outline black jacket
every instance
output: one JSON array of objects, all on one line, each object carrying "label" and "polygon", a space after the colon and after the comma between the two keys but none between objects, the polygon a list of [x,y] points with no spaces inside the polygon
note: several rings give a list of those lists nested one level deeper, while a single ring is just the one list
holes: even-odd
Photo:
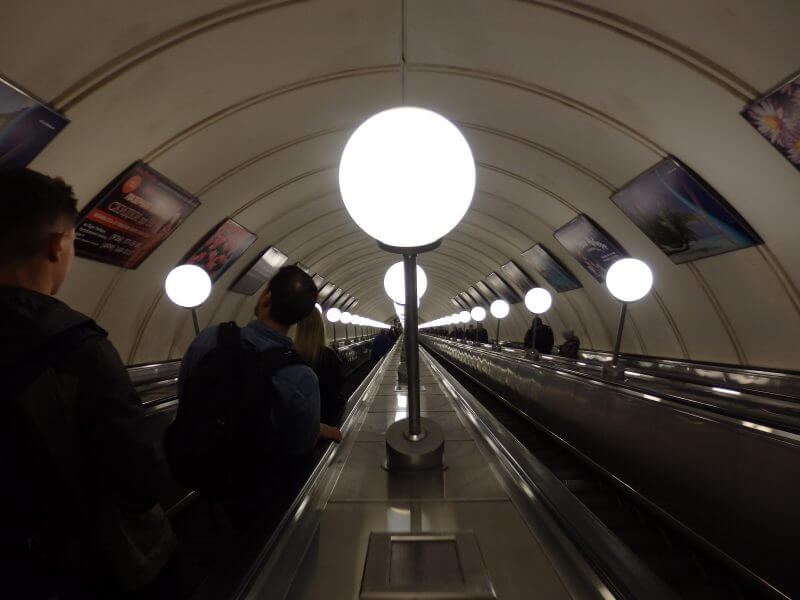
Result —
[{"label": "black jacket", "polygon": [[[64,554],[55,568],[71,570],[85,566],[86,553],[91,552],[89,539],[102,510],[115,509],[140,513],[156,504],[166,470],[155,444],[145,439],[142,406],[121,360],[102,329],[91,320],[52,297],[24,289],[0,286],[0,376],[3,382],[0,462],[4,489],[0,519],[4,530],[0,535],[5,550],[15,556],[14,535],[5,534],[34,526],[43,530],[44,542],[54,548],[54,554]],[[35,395],[36,410],[47,424],[46,431],[37,431],[17,406],[16,398],[48,365],[52,367],[60,394],[49,396]],[[45,448],[58,455],[61,464],[53,465]],[[37,517],[45,518],[46,524],[24,523]]]},{"label": "black jacket", "polygon": [[337,426],[345,401],[342,395],[342,389],[344,381],[344,366],[337,352],[329,347],[324,347],[320,353],[317,364],[314,369],[319,382],[320,396],[320,421],[327,424]]}]

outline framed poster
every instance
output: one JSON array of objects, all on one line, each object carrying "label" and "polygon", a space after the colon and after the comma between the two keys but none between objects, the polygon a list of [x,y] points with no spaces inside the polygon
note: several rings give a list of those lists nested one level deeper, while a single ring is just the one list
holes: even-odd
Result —
[{"label": "framed poster", "polygon": [[221,223],[206,235],[187,255],[182,264],[191,264],[199,266],[206,270],[213,282],[217,281],[224,273],[255,241],[257,236],[233,220],[227,219]]},{"label": "framed poster", "polygon": [[800,75],[797,75],[746,108],[741,114],[760,134],[798,170],[800,170]]},{"label": "framed poster", "polygon": [[566,267],[541,244],[537,244],[520,255],[539,272],[553,289],[559,293],[577,289],[582,287],[580,283],[567,267]]},{"label": "framed poster", "polygon": [[469,307],[463,303],[459,296],[455,296],[457,297],[451,298],[451,302],[452,302],[457,312],[459,312],[463,310],[469,310]]},{"label": "framed poster", "polygon": [[344,292],[339,298],[334,305],[337,309],[338,307],[344,313],[344,306],[350,302],[351,298],[348,292]]},{"label": "framed poster", "polygon": [[612,201],[675,263],[679,264],[759,244],[762,240],[735,210],[708,184],[674,157],[669,156],[646,171],[611,196]]},{"label": "framed poster", "polygon": [[328,297],[336,288],[335,284],[329,282],[324,284],[324,285],[320,290],[317,297],[317,302],[324,305]]},{"label": "framed poster", "polygon": [[359,299],[355,298],[353,300],[347,308],[347,310],[352,312],[357,306],[359,303]]},{"label": "framed poster", "polygon": [[76,227],[75,251],[78,256],[134,270],[168,237],[173,233],[200,204],[199,200],[144,163],[139,160],[123,171],[82,209]]},{"label": "framed poster", "polygon": [[512,261],[510,261],[500,267],[506,277],[506,281],[510,283],[522,297],[530,290],[538,285],[534,281],[519,265]]},{"label": "framed poster", "polygon": [[325,277],[319,274],[314,274],[312,278],[318,290],[322,290],[321,289],[325,281]]},{"label": "framed poster", "polygon": [[486,299],[486,301],[490,303],[499,298],[496,293],[491,290],[483,281],[479,281],[474,284],[475,289]]},{"label": "framed poster", "polygon": [[53,111],[6,80],[0,79],[0,169],[26,167],[58,134],[69,122],[66,118]]},{"label": "framed poster", "polygon": [[600,283],[604,283],[606,272],[614,262],[629,255],[612,237],[585,215],[582,213],[554,232],[554,236],[591,275]]},{"label": "framed poster", "polygon": [[342,289],[337,287],[326,300],[327,307],[334,307],[336,302],[338,301],[340,297],[344,292]]},{"label": "framed poster", "polygon": [[479,292],[476,290],[474,286],[470,286],[467,290],[467,294],[471,297],[475,304],[479,306],[487,304],[486,300],[480,296]]},{"label": "framed poster", "polygon": [[495,291],[495,293],[510,304],[514,304],[522,301],[522,297],[515,291],[496,273],[492,272],[486,278],[486,282],[491,289]]},{"label": "framed poster", "polygon": [[310,275],[310,271],[309,267],[308,267],[301,262],[300,263],[299,261],[294,264],[304,272]]},{"label": "framed poster", "polygon": [[354,297],[351,296],[347,302],[342,306],[342,310],[345,311],[351,311],[358,304],[358,300]]},{"label": "framed poster", "polygon": [[270,246],[246,269],[243,272],[230,287],[230,291],[247,295],[252,295],[278,271],[288,260],[288,256],[274,246]]}]

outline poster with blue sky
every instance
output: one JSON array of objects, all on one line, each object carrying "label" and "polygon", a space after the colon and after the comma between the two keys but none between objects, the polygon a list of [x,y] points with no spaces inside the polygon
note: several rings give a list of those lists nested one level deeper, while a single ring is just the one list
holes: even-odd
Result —
[{"label": "poster with blue sky", "polygon": [[742,112],[742,116],[788,160],[796,169],[800,170],[800,74],[751,105]]},{"label": "poster with blue sky", "polygon": [[27,166],[68,123],[67,119],[51,110],[5,80],[0,79],[0,169]]},{"label": "poster with blue sky", "polygon": [[671,156],[662,160],[611,196],[612,200],[676,265],[755,245],[762,242],[758,236],[726,201],[709,185],[678,160]]},{"label": "poster with blue sky", "polygon": [[565,267],[541,244],[537,244],[520,255],[533,266],[556,292],[560,293],[580,288],[581,284],[569,270]]},{"label": "poster with blue sky", "polygon": [[587,271],[600,283],[604,283],[606,273],[612,264],[618,260],[628,256],[627,252],[607,233],[588,217],[582,213],[554,232],[554,236]]}]

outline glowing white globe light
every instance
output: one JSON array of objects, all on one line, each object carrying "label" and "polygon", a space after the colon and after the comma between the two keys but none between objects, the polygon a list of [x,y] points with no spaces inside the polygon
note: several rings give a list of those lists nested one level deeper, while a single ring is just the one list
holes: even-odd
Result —
[{"label": "glowing white globe light", "polygon": [[351,316],[351,323],[355,325],[361,325],[362,323],[362,319],[359,315],[355,314]]},{"label": "glowing white globe light", "polygon": [[461,311],[459,314],[459,321],[464,324],[468,323],[471,319],[470,313],[469,312],[465,310],[466,311]]},{"label": "glowing white globe light", "polygon": [[[392,265],[387,271],[384,278],[384,287],[387,294],[396,304],[405,304],[405,278],[404,263],[401,261]],[[416,268],[417,280],[417,288],[418,306],[419,300],[424,294],[427,289],[427,277],[423,269],[418,264]]]},{"label": "glowing white globe light", "polygon": [[476,307],[472,309],[470,314],[472,319],[478,322],[480,322],[484,320],[486,316],[486,310],[481,307]]},{"label": "glowing white globe light", "polygon": [[455,227],[469,208],[475,189],[475,164],[467,141],[458,129],[447,119],[429,110],[413,107],[400,107],[384,111],[371,117],[356,129],[347,142],[339,166],[339,187],[346,208],[357,225],[369,235],[388,245],[400,247],[415,247],[429,244],[441,238]]},{"label": "glowing white globe light", "polygon": [[552,296],[548,291],[542,288],[537,287],[528,291],[525,297],[524,302],[527,309],[531,312],[537,314],[543,314],[552,306]]},{"label": "glowing white globe light", "polygon": [[352,317],[351,313],[347,312],[342,312],[340,315],[340,320],[343,324],[347,324],[351,323],[352,319]]},{"label": "glowing white globe light", "polygon": [[315,303],[315,308],[321,313],[319,314],[323,314],[323,310],[321,305],[319,303]]},{"label": "glowing white globe light", "polygon": [[458,313],[454,313],[449,317],[451,325],[452,324],[456,324],[460,322],[460,318]]},{"label": "glowing white globe light", "polygon": [[644,297],[652,289],[653,279],[652,272],[648,265],[642,261],[634,258],[625,258],[617,261],[610,267],[606,275],[606,285],[612,295],[623,302],[634,302]]},{"label": "glowing white globe light", "polygon": [[329,308],[326,314],[326,317],[330,323],[336,323],[340,321],[341,315],[341,311],[336,308]]},{"label": "glowing white globe light", "polygon": [[177,305],[186,308],[193,308],[199,306],[209,297],[212,286],[211,280],[207,272],[199,266],[193,265],[181,265],[171,270],[165,279],[165,291],[170,300]]},{"label": "glowing white globe light", "polygon": [[490,306],[490,311],[493,316],[498,319],[503,319],[509,314],[510,308],[508,303],[502,299],[498,299],[493,302]]}]

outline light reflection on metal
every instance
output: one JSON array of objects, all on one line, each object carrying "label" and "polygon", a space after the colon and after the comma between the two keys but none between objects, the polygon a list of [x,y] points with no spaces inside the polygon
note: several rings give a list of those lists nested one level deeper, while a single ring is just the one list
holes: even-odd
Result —
[{"label": "light reflection on metal", "polygon": [[712,390],[717,393],[730,395],[739,396],[741,395],[741,392],[727,388],[719,387],[712,387]]}]

